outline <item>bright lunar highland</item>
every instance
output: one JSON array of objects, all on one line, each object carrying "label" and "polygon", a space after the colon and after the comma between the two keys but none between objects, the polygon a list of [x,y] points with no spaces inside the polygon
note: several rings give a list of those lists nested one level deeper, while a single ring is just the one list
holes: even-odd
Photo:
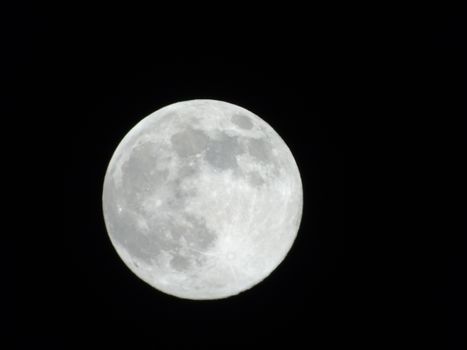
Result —
[{"label": "bright lunar highland", "polygon": [[302,185],[298,168],[291,151],[269,124],[248,110],[229,103],[213,100],[191,100],[170,105],[158,110],[142,120],[123,138],[112,157],[105,176],[103,194],[103,208],[106,227],[111,241],[120,257],[133,273],[158,290],[177,297],[189,299],[218,299],[235,295],[252,287],[264,279],[281,263],[292,246],[300,225],[303,203]]}]

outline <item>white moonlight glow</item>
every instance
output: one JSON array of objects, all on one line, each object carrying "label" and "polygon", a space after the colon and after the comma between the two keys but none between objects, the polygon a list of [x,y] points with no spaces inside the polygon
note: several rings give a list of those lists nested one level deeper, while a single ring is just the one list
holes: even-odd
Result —
[{"label": "white moonlight glow", "polygon": [[299,171],[291,152],[283,140],[266,122],[246,109],[229,103],[212,100],[193,100],[173,104],[158,110],[141,121],[124,137],[112,157],[105,176],[103,195],[104,218],[110,239],[118,254],[133,273],[156,289],[174,296],[190,299],[217,299],[232,296],[250,288],[266,278],[282,261],[292,246],[300,224],[303,203],[302,186]]}]

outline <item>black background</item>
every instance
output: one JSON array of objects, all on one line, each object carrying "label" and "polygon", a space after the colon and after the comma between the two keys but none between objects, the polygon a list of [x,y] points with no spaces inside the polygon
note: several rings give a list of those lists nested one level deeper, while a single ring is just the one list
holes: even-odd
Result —
[{"label": "black background", "polygon": [[[235,6],[173,9],[81,8],[43,9],[26,6],[13,12],[7,33],[8,54],[5,75],[10,84],[9,95],[19,123],[26,125],[34,151],[27,168],[34,168],[34,191],[31,220],[22,219],[22,226],[33,225],[26,238],[21,234],[14,252],[14,334],[18,347],[37,341],[64,348],[82,342],[86,344],[124,342],[149,346],[194,347],[198,345],[274,345],[281,341],[305,342],[305,346],[365,345],[438,343],[453,350],[465,345],[465,210],[465,177],[461,169],[465,159],[465,39],[462,35],[462,9],[419,9],[414,12],[350,8],[239,7]],[[172,102],[200,98],[219,99],[243,106],[265,119],[287,142],[300,168],[304,189],[304,212],[298,237],[288,257],[264,282],[238,296],[216,301],[191,301],[174,298],[154,290],[129,272],[112,247],[105,230],[101,206],[102,185],[107,164],[120,140],[141,118]]]}]

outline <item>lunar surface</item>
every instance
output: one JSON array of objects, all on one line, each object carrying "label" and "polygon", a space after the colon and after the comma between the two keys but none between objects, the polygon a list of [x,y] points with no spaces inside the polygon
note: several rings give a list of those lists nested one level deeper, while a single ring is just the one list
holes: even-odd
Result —
[{"label": "lunar surface", "polygon": [[302,214],[303,196],[299,170],[291,152],[279,135],[263,120],[248,110],[229,103],[212,100],[193,100],[173,104],[158,110],[141,121],[123,138],[112,157],[105,176],[103,194],[103,208],[106,227],[111,241],[119,256],[134,274],[158,290],[177,297],[191,299],[218,299],[235,295],[252,287],[268,276],[284,259],[291,247],[297,234]]}]

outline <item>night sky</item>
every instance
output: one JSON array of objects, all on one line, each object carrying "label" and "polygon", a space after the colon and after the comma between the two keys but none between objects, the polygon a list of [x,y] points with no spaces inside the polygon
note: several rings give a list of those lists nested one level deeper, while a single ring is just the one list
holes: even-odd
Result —
[{"label": "night sky", "polygon": [[[22,156],[34,171],[34,196],[29,191],[31,218],[19,219],[24,228],[14,232],[19,241],[10,252],[13,269],[13,333],[18,349],[43,342],[53,348],[67,348],[71,344],[140,344],[142,348],[190,348],[206,345],[269,346],[298,341],[311,348],[368,344],[378,349],[381,344],[441,344],[443,349],[461,349],[465,338],[466,214],[462,167],[465,157],[465,46],[460,37],[461,11],[451,8],[433,12],[433,21],[405,15],[395,22],[389,14],[377,16],[369,10],[318,8],[231,8],[185,9],[183,16],[172,10],[155,7],[151,9],[37,9],[27,5],[13,12],[7,41],[9,56],[5,64],[15,122],[28,126],[32,144]],[[170,103],[197,98],[219,99],[247,108],[269,123],[286,141],[300,169],[304,191],[304,211],[298,236],[286,259],[266,280],[240,295],[218,301],[190,301],[168,296],[145,284],[129,271],[113,248],[105,230],[101,201],[104,173],[113,152],[124,135],[145,116]]]}]

